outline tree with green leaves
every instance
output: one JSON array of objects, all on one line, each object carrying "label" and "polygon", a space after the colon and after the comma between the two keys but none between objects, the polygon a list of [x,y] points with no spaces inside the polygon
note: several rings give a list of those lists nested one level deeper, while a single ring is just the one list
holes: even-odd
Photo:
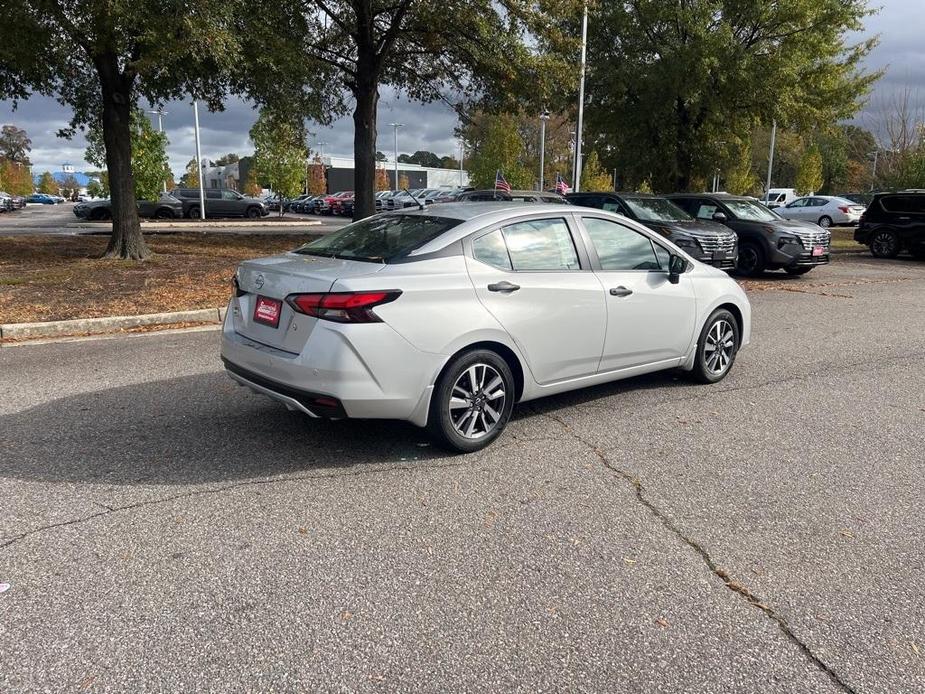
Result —
[{"label": "tree with green leaves", "polygon": [[217,159],[213,162],[213,166],[225,166],[236,163],[240,162],[240,157],[235,153],[229,153]]},{"label": "tree with green leaves", "polygon": [[413,99],[425,102],[440,99],[451,89],[463,99],[492,93],[499,100],[518,93],[542,94],[541,82],[556,83],[565,71],[559,61],[545,60],[533,46],[535,37],[559,31],[548,13],[562,4],[539,5],[531,0],[444,0],[439,3],[416,0],[283,0],[253,13],[253,23],[242,31],[243,39],[256,45],[246,68],[252,96],[261,101],[283,100],[300,115],[326,122],[353,107],[355,219],[374,214],[377,112],[381,86],[390,85]]},{"label": "tree with green leaves", "polygon": [[87,193],[90,197],[95,198],[102,198],[105,194],[101,182],[96,179],[92,179],[88,182],[87,189]]},{"label": "tree with green leaves", "polygon": [[29,157],[32,142],[25,130],[9,123],[0,128],[0,160],[5,160],[27,166],[31,165]]},{"label": "tree with green leaves", "polygon": [[809,195],[818,191],[823,186],[823,162],[818,146],[812,144],[804,153],[799,166],[794,186],[798,194],[803,195]]},{"label": "tree with green leaves", "polygon": [[470,176],[470,184],[478,188],[494,188],[496,173],[500,169],[512,188],[525,189],[531,188],[536,177],[521,161],[524,148],[524,143],[516,127],[516,118],[510,114],[500,114],[478,119],[478,128],[473,127],[466,131],[470,150],[467,166]]},{"label": "tree with green leaves", "polygon": [[61,189],[53,176],[49,171],[45,171],[41,175],[38,183],[36,187],[37,192],[49,195],[59,195]]},{"label": "tree with green leaves", "polygon": [[225,0],[0,0],[0,15],[8,28],[0,44],[0,98],[24,99],[34,92],[53,96],[74,110],[69,128],[61,132],[67,136],[86,125],[101,128],[112,199],[113,230],[105,256],[142,259],[150,255],[140,231],[132,167],[132,113],[140,97],[153,104],[194,94],[213,108],[219,108],[229,74],[238,70],[238,28],[232,20],[239,5]]},{"label": "tree with green leaves", "polygon": [[188,162],[180,179],[180,186],[186,188],[198,188],[200,184],[200,169],[195,158],[193,158]]},{"label": "tree with green leaves", "polygon": [[[305,132],[301,122],[284,113],[276,112],[268,108],[263,108],[250,132],[250,136],[255,148],[253,164],[257,176],[269,186],[280,198],[298,196],[306,170]],[[280,214],[284,213],[281,204]]]},{"label": "tree with green leaves", "polygon": [[[135,192],[138,199],[154,201],[158,199],[169,171],[166,149],[167,140],[166,135],[154,129],[149,119],[141,109],[136,108],[132,111],[130,123],[131,156],[130,169],[134,180]],[[96,166],[105,167],[106,163],[105,145],[103,133],[99,126],[89,127],[86,133],[88,145],[85,155],[85,159]]]},{"label": "tree with green leaves", "polygon": [[439,168],[440,166],[440,158],[435,153],[428,151],[418,150],[409,158],[410,162],[424,167]]},{"label": "tree with green leaves", "polygon": [[744,195],[752,193],[759,186],[759,179],[753,166],[751,152],[750,138],[735,144],[731,149],[731,155],[725,168],[724,183],[724,189],[728,192],[735,195]]},{"label": "tree with green leaves", "polygon": [[613,180],[610,174],[601,167],[600,161],[596,151],[592,151],[584,162],[581,180],[581,190],[587,192],[600,192],[613,190]]},{"label": "tree with green leaves", "polygon": [[609,165],[618,167],[637,182],[650,176],[654,189],[662,191],[689,190],[694,178],[709,179],[715,170],[717,152],[724,152],[759,126],[769,127],[772,120],[802,133],[853,115],[877,74],[864,72],[860,63],[876,43],[876,38],[853,42],[870,10],[866,0],[753,0],[729,3],[722,0],[697,0],[671,4],[658,0],[595,3],[590,24],[587,115],[590,139],[609,145]]}]

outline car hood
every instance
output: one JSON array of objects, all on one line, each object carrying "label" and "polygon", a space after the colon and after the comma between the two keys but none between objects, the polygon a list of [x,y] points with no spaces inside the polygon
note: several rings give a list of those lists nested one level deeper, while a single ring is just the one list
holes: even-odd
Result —
[{"label": "car hood", "polygon": [[765,224],[773,226],[783,231],[790,230],[818,230],[819,226],[813,223],[799,220],[779,219],[769,222],[757,222],[760,224]]},{"label": "car hood", "polygon": [[663,222],[641,222],[645,225],[661,233],[680,234],[690,235],[694,237],[703,236],[715,236],[717,235],[726,236],[733,233],[729,228],[722,224],[708,220],[681,220],[683,221]]}]

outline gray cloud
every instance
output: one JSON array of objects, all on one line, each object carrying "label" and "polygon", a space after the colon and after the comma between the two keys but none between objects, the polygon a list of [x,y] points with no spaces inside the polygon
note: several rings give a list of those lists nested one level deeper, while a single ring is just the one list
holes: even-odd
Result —
[{"label": "gray cloud", "polygon": [[[909,89],[918,103],[925,103],[925,44],[921,39],[922,0],[884,0],[883,9],[866,21],[866,29],[857,39],[879,33],[880,44],[867,59],[865,66],[871,70],[885,69],[886,73],[876,84],[870,99],[854,121],[877,132],[897,93]],[[378,148],[391,156],[393,148],[391,122],[405,123],[399,134],[399,151],[410,153],[422,148],[442,155],[457,153],[453,131],[457,121],[454,113],[444,104],[421,104],[410,102],[391,89],[383,88],[379,109]],[[92,168],[84,160],[85,141],[79,134],[71,141],[57,139],[55,132],[67,124],[71,112],[52,99],[36,96],[23,103],[13,112],[11,102],[0,102],[0,123],[13,123],[27,130],[33,141],[32,159],[37,171],[58,169],[67,161],[79,169]],[[253,150],[247,134],[256,117],[253,105],[233,97],[227,101],[223,112],[210,113],[202,107],[200,114],[203,156],[213,159],[228,152],[247,154]],[[164,123],[170,143],[168,153],[171,167],[178,176],[195,153],[192,109],[189,103],[167,103]],[[311,126],[315,141],[325,141],[327,154],[351,156],[353,148],[353,123],[349,116],[338,120],[329,127]]]}]

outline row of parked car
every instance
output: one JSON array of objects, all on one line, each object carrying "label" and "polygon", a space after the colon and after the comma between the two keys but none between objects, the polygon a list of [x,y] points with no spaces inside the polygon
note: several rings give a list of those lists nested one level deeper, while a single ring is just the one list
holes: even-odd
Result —
[{"label": "row of parked car", "polygon": [[[137,200],[139,216],[154,219],[200,218],[201,205],[199,188],[177,188],[168,193],[163,193],[156,201]],[[250,218],[258,218],[269,214],[269,208],[263,200],[246,196],[229,189],[206,189],[205,194],[205,209],[207,218],[245,217]],[[74,205],[73,212],[78,218],[93,221],[104,221],[112,218],[111,199],[80,201]]]}]

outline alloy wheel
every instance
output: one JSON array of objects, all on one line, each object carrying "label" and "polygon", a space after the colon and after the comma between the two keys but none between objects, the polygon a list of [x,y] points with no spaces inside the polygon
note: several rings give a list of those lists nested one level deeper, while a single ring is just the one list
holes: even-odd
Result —
[{"label": "alloy wheel", "polygon": [[893,257],[898,254],[898,247],[896,236],[891,232],[886,231],[876,234],[871,245],[871,249],[874,255],[879,257],[886,258]]},{"label": "alloy wheel", "polygon": [[468,439],[478,439],[488,435],[498,426],[505,408],[507,395],[502,376],[493,366],[479,362],[468,367],[457,379],[450,393],[449,412],[452,425],[458,434]]},{"label": "alloy wheel", "polygon": [[749,275],[754,273],[759,261],[756,249],[749,245],[744,245],[739,249],[738,264],[739,270],[745,274]]},{"label": "alloy wheel", "polygon": [[731,363],[735,346],[735,337],[733,329],[729,322],[724,319],[719,319],[712,325],[706,337],[704,348],[704,358],[706,369],[714,375],[721,375],[728,369]]},{"label": "alloy wheel", "polygon": [[819,219],[818,225],[823,228],[826,229],[830,228],[832,224],[831,218],[827,216],[824,216]]}]

